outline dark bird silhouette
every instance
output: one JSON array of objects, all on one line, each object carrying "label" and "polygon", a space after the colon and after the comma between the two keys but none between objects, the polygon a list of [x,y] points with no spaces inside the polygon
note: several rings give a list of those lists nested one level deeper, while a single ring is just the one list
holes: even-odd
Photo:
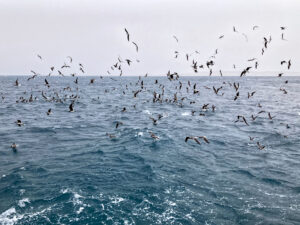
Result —
[{"label": "dark bird silhouette", "polygon": [[282,33],[281,36],[281,40],[286,41],[287,41],[284,37],[284,33]]},{"label": "dark bird silhouette", "polygon": [[153,121],[153,125],[157,125],[157,119],[156,119],[152,117],[148,117]]},{"label": "dark bird silhouette", "polygon": [[268,112],[268,116],[271,121],[274,117],[275,119],[275,116],[272,117],[270,112]]},{"label": "dark bird silhouette", "polygon": [[256,91],[249,93],[248,91],[248,100],[250,97],[254,97],[252,96],[257,92]]},{"label": "dark bird silhouette", "polygon": [[133,62],[129,59],[124,60],[127,62],[127,63],[129,67],[131,62]]},{"label": "dark bird silhouette", "polygon": [[281,88],[280,87],[280,91],[283,91],[284,95],[285,94],[289,93],[285,90],[287,89]]},{"label": "dark bird silhouette", "polygon": [[121,125],[123,125],[123,123],[121,122],[117,122],[116,124],[116,128],[117,128]]},{"label": "dark bird silhouette", "polygon": [[236,94],[234,98],[234,102],[235,101],[237,100],[239,96],[239,92],[236,92]]},{"label": "dark bird silhouette", "polygon": [[69,58],[70,62],[71,64],[73,60],[71,56],[67,56],[67,58]]},{"label": "dark bird silhouette", "polygon": [[238,91],[239,87],[239,83],[235,83],[235,81],[233,85],[236,91]]},{"label": "dark bird silhouette", "polygon": [[137,44],[134,42],[131,43],[134,44],[136,48],[136,51],[137,53],[139,49]]},{"label": "dark bird silhouette", "polygon": [[251,117],[254,122],[258,116],[254,116],[252,113]]},{"label": "dark bird silhouette", "polygon": [[222,86],[216,89],[213,85],[213,89],[216,95],[218,95],[218,93],[223,87]]},{"label": "dark bird silhouette", "polygon": [[125,27],[124,31],[125,30],[127,36],[127,40],[130,41],[130,37],[129,33]]},{"label": "dark bird silhouette", "polygon": [[258,142],[257,141],[257,145],[259,149],[260,150],[262,150],[266,147],[262,145]]},{"label": "dark bird silhouette", "polygon": [[290,69],[291,65],[291,60],[289,60],[288,63],[288,71]]},{"label": "dark bird silhouette", "polygon": [[51,107],[50,109],[48,109],[47,113],[48,117],[52,112]]},{"label": "dark bird silhouette", "polygon": [[149,133],[151,137],[152,138],[156,140],[159,140],[160,138],[152,132],[150,130]]},{"label": "dark bird silhouette", "polygon": [[284,59],[282,62],[281,60],[281,65],[283,65],[283,64],[287,63]]},{"label": "dark bird silhouette", "polygon": [[30,79],[35,79],[37,76],[37,74],[32,75],[34,76],[28,78],[27,81],[32,80]]},{"label": "dark bird silhouette", "polygon": [[18,144],[14,143],[11,145],[11,149],[14,151],[18,150],[17,149],[17,145]]},{"label": "dark bird silhouette", "polygon": [[140,93],[142,91],[140,90],[136,91],[134,94],[134,98],[137,97],[138,93]]},{"label": "dark bird silhouette", "polygon": [[24,125],[21,120],[17,120],[16,123],[20,128],[23,124]]},{"label": "dark bird silhouette", "polygon": [[49,82],[48,83],[47,79],[43,80],[45,81],[45,85],[48,87],[50,87]]},{"label": "dark bird silhouette", "polygon": [[69,106],[69,112],[74,112],[74,107],[73,109],[74,105],[74,100]]},{"label": "dark bird silhouette", "polygon": [[243,70],[240,76],[241,77],[245,75],[247,74],[245,73],[249,73],[249,70],[253,67],[247,67],[247,68]]},{"label": "dark bird silhouette", "polygon": [[[237,117],[237,121],[236,119],[235,123],[241,121],[239,122],[244,122],[248,127],[249,125],[247,122],[247,121],[244,116],[242,116],[238,115]],[[241,118],[242,120],[243,121],[240,120]]]},{"label": "dark bird silhouette", "polygon": [[193,136],[189,136],[185,138],[185,142],[186,142],[190,139],[195,141],[196,143],[200,145],[201,143],[198,139],[198,138]]},{"label": "dark bird silhouette", "polygon": [[176,41],[178,44],[179,40],[178,39],[174,34],[173,37]]}]

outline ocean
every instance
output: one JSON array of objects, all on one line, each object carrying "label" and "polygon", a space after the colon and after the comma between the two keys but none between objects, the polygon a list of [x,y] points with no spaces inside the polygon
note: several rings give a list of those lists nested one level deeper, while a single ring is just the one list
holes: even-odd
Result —
[{"label": "ocean", "polygon": [[[78,77],[78,84],[74,84],[75,77],[36,77],[28,82],[26,76],[1,76],[0,81],[0,225],[21,224],[212,224],[300,224],[300,77],[202,77],[198,76],[188,77],[181,76],[178,80],[169,80],[165,77],[123,77],[95,77],[95,82],[90,84],[91,77]],[[209,144],[199,137],[200,145],[191,138],[185,143],[185,137],[207,136]],[[237,93],[232,83],[239,83],[239,96],[234,100]],[[74,112],[69,112],[69,105],[73,102]],[[212,88],[222,87],[216,95]],[[237,122],[237,115],[244,116],[248,124],[240,117]],[[11,149],[12,142],[17,144],[17,149]],[[21,86],[14,86],[16,78]],[[16,124],[16,120],[21,120],[21,127]],[[249,99],[248,93],[255,92]],[[45,85],[46,78],[50,86]],[[159,138],[152,138],[151,133]],[[50,108],[52,113],[47,115]]]}]

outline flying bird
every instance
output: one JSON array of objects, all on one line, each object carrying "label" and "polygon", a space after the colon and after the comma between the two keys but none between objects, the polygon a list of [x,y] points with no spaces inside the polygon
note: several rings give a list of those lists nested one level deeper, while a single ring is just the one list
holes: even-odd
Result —
[{"label": "flying bird", "polygon": [[260,150],[262,150],[266,147],[262,145],[258,142],[257,143],[257,144],[257,145]]},{"label": "flying bird", "polygon": [[139,49],[137,44],[135,42],[131,42],[135,45],[136,49],[137,53]]},{"label": "flying bird", "polygon": [[178,39],[174,34],[173,37],[176,41],[178,43],[179,40]]},{"label": "flying bird", "polygon": [[50,109],[48,109],[47,113],[48,117],[52,112],[51,107]]},{"label": "flying bird", "polygon": [[127,36],[127,40],[130,41],[130,38],[129,33],[125,27],[124,31],[125,30]]}]

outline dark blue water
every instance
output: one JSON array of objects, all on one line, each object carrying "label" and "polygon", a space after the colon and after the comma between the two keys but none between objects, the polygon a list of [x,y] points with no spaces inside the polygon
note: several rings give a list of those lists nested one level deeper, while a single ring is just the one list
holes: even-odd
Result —
[{"label": "dark blue water", "polygon": [[[233,78],[180,77],[183,87],[179,92],[179,81],[170,81],[165,78],[143,77],[144,89],[134,99],[133,92],[139,90],[141,85],[137,77],[97,78],[94,84],[89,84],[90,78],[78,77],[79,85],[74,83],[75,78],[47,77],[51,87],[44,86],[44,76],[27,82],[27,77],[19,77],[20,87],[14,86],[15,77],[0,77],[0,224],[300,224],[300,77],[294,77],[258,77]],[[153,92],[162,93],[160,85],[164,85],[164,99],[173,99],[177,90],[178,102],[153,102]],[[191,140],[185,143],[185,136],[203,136],[209,139],[209,145],[200,138],[201,146]],[[240,82],[240,97],[234,102],[235,90],[229,83]],[[72,94],[79,96],[75,102],[73,113],[68,112]],[[261,109],[276,117],[269,120],[267,113],[261,113],[254,122],[250,115],[256,115]],[[246,117],[249,126],[242,122],[234,123],[238,114]],[[212,89],[203,87],[219,87],[223,86],[219,93],[225,95],[217,96]],[[32,93],[34,101],[15,103],[22,96],[28,100]],[[149,117],[157,118],[159,113],[163,116],[155,126]],[[18,145],[16,153],[9,147],[14,141]],[[159,141],[152,139],[149,130],[159,137]],[[249,100],[246,94],[251,91],[257,91]],[[18,127],[15,122],[19,118],[25,125]],[[202,110],[202,105],[209,103],[208,110]],[[193,95],[194,82],[199,93]],[[42,96],[42,91],[50,98],[48,102]],[[258,150],[257,141],[266,148]],[[46,114],[49,108],[53,109],[51,116]],[[288,93],[284,95],[280,88],[285,88]],[[124,124],[115,128],[118,120]],[[187,94],[188,80],[192,81]],[[217,107],[214,113],[211,108],[212,104]],[[107,137],[106,133],[113,134],[114,138]],[[254,141],[250,141],[249,136],[254,137]],[[71,89],[63,90],[68,85]],[[206,116],[198,116],[201,112]],[[126,111],[122,112],[124,106]]]}]

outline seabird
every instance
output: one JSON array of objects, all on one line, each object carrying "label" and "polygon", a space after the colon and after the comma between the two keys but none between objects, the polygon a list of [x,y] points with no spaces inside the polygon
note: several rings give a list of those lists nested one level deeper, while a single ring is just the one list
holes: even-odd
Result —
[{"label": "seabird", "polygon": [[47,113],[48,117],[52,112],[51,107],[50,109],[48,109]]},{"label": "seabird", "polygon": [[74,112],[74,107],[73,109],[74,105],[74,100],[69,106],[69,112]]},{"label": "seabird", "polygon": [[258,142],[257,143],[257,144],[257,145],[260,150],[262,150],[266,147],[262,145]]},{"label": "seabird", "polygon": [[174,34],[173,37],[176,41],[178,44],[178,39]]},{"label": "seabird", "polygon": [[151,135],[151,139],[152,138],[156,140],[157,140],[161,139],[152,132],[150,130],[149,133]]},{"label": "seabird", "polygon": [[17,144],[16,143],[12,143],[11,147],[13,151],[16,151],[17,149]]},{"label": "seabird", "polygon": [[123,29],[125,30],[127,37],[128,42],[130,39],[129,33],[126,28]]},{"label": "seabird", "polygon": [[131,43],[134,44],[136,48],[136,51],[137,53],[139,49],[137,44],[134,42]]},{"label": "seabird", "polygon": [[17,120],[16,123],[20,128],[23,124],[24,125],[21,120]]}]

